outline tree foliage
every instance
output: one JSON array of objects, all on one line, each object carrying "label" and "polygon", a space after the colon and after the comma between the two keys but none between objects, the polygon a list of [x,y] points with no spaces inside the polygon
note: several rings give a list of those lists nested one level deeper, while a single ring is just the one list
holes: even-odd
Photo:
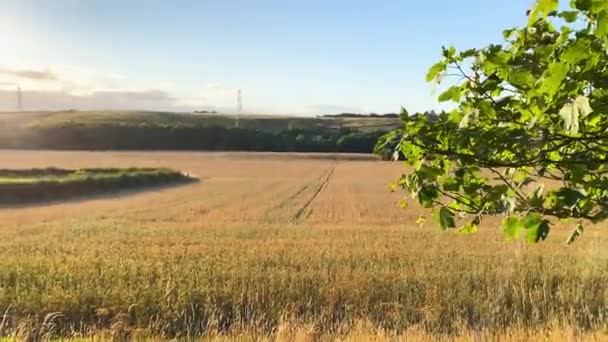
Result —
[{"label": "tree foliage", "polygon": [[19,127],[11,126],[0,127],[0,149],[60,149],[93,150],[199,150],[222,151],[266,151],[281,152],[372,153],[375,143],[387,130],[366,132],[348,128],[318,127],[270,130],[247,128],[234,128],[215,125],[206,126],[200,125],[191,126],[175,124],[132,124],[121,122],[105,124],[85,124],[67,122],[60,125]]},{"label": "tree foliage", "polygon": [[443,59],[430,68],[426,81],[440,83],[450,82],[437,100],[455,102],[455,109],[430,121],[425,115],[410,116],[404,109],[401,116],[404,126],[381,139],[377,151],[382,149],[382,145],[398,136],[397,149],[412,167],[396,183],[419,201],[422,206],[435,209],[441,229],[457,228],[464,232],[474,232],[487,215],[504,215],[503,230],[509,240],[524,239],[529,242],[538,242],[546,238],[555,219],[574,219],[573,232],[567,243],[573,242],[582,234],[584,221],[600,222],[608,217],[608,60],[608,0],[574,0],[568,11],[558,11],[558,0],[539,0],[528,13],[528,26],[504,30],[504,43],[490,45],[483,48],[458,51],[453,47],[443,48]]}]

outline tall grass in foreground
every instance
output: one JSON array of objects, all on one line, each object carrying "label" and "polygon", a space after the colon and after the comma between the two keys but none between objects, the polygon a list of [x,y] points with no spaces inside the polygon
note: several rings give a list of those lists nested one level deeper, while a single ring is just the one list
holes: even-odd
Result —
[{"label": "tall grass in foreground", "polygon": [[[288,322],[282,322],[273,333],[269,334],[252,329],[233,331],[223,334],[212,332],[206,335],[197,337],[187,337],[182,340],[201,340],[217,342],[240,341],[312,342],[319,341],[341,341],[410,342],[435,342],[439,341],[466,342],[474,341],[543,342],[605,341],[608,337],[608,332],[604,331],[586,332],[581,332],[571,327],[554,325],[542,330],[531,330],[523,328],[511,328],[500,331],[485,331],[464,330],[452,335],[440,335],[424,331],[415,327],[400,333],[396,333],[376,328],[368,323],[362,322],[355,323],[342,333],[329,333],[320,331],[313,325],[292,324]],[[100,331],[90,336],[84,337],[74,337],[54,339],[44,335],[37,335],[31,331],[24,331],[12,337],[0,338],[0,342],[11,342],[15,341],[45,339],[76,342],[93,341],[165,341],[163,337],[148,335],[144,330],[126,330],[119,328],[114,330]]]},{"label": "tall grass in foreground", "polygon": [[292,329],[295,336],[308,329],[324,337],[348,336],[361,340],[377,336],[379,341],[399,335],[408,340],[425,340],[451,336],[518,336],[535,332],[553,334],[563,328],[570,337],[580,333],[593,336],[608,326],[608,252],[605,248],[608,235],[591,232],[579,244],[567,249],[562,244],[564,236],[557,231],[547,243],[533,246],[506,244],[489,229],[474,237],[458,236],[413,228],[378,226],[304,226],[262,225],[218,226],[185,218],[183,222],[146,222],[141,216],[121,219],[66,220],[0,231],[0,312],[6,313],[5,319],[0,318],[0,336],[86,336],[105,332],[119,335],[168,337],[211,336],[228,339],[235,334],[247,339],[282,336]]}]

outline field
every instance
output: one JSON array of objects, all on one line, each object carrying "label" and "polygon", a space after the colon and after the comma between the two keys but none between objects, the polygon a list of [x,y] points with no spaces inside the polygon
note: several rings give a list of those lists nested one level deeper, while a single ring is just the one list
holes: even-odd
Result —
[{"label": "field", "polygon": [[486,220],[479,234],[470,236],[438,232],[431,216],[424,223],[418,219],[425,212],[412,202],[405,211],[396,205],[403,195],[389,192],[389,183],[401,173],[403,165],[375,160],[363,155],[317,155],[167,152],[68,152],[0,151],[0,168],[81,167],[170,167],[198,177],[200,182],[148,192],[39,206],[0,209],[0,335],[31,339],[56,336],[171,337],[205,336],[220,340],[275,338],[283,341],[324,339],[433,341],[443,339],[480,340],[549,341],[608,338],[608,234],[600,227],[588,227],[582,240],[571,246],[564,245],[571,223],[558,223],[547,241],[539,245],[505,243],[498,229],[500,218]]}]

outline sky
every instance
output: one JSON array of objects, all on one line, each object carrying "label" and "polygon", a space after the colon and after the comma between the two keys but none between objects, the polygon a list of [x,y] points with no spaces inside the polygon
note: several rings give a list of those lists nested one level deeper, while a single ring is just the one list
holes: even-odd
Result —
[{"label": "sky", "polygon": [[442,45],[465,49],[500,42],[503,29],[526,24],[525,13],[534,0],[375,0],[69,0],[2,0],[0,17],[0,110],[14,110],[16,106],[16,87],[22,87],[24,110],[113,109],[187,111],[200,110],[236,111],[237,89],[242,89],[243,111],[247,113],[310,115],[341,112],[380,113],[397,112],[402,105],[411,112],[442,108],[436,101],[437,89],[424,81],[428,68],[440,59]]}]

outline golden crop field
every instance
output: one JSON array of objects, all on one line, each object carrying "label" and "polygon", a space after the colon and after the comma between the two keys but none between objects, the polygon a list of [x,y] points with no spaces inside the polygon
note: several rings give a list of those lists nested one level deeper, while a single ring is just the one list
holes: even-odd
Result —
[{"label": "golden crop field", "polygon": [[204,337],[217,340],[405,340],[409,341],[470,340],[554,341],[587,339],[608,340],[608,235],[602,227],[588,227],[583,238],[571,247],[563,245],[572,223],[558,223],[547,241],[537,245],[504,242],[499,226],[500,218],[486,219],[478,234],[470,236],[438,231],[430,214],[425,223],[416,223],[424,211],[413,202],[404,210],[397,205],[403,194],[389,192],[389,185],[404,170],[402,164],[373,160],[364,156],[170,152],[67,152],[1,151],[0,168],[65,167],[170,167],[197,176],[199,183],[78,200],[0,209],[0,337],[33,340],[60,337],[132,338],[153,339]]}]

